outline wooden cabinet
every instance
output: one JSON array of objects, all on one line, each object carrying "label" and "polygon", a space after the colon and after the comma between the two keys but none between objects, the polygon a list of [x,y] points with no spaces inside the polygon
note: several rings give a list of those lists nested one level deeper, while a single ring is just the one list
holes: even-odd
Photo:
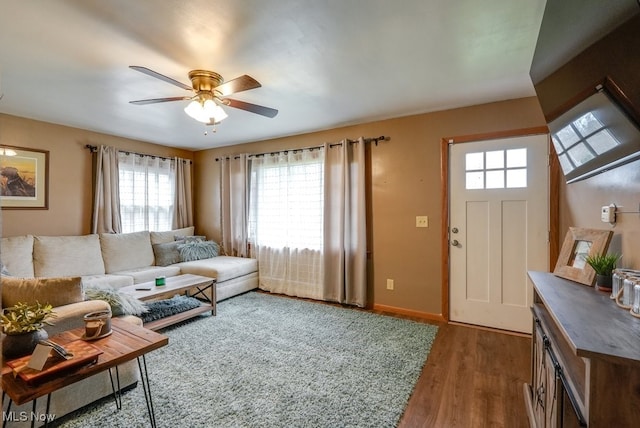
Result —
[{"label": "wooden cabinet", "polygon": [[525,402],[531,426],[540,428],[557,427],[623,427],[640,426],[640,319],[634,318],[626,311],[617,307],[607,294],[577,283],[559,278],[550,273],[528,272],[534,286],[532,358],[532,374],[531,383],[524,386]]}]

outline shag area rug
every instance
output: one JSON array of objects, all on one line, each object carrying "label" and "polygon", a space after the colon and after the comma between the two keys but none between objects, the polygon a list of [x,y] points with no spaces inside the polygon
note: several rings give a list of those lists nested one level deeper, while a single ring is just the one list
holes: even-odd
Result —
[{"label": "shag area rug", "polygon": [[[203,316],[187,323],[162,330],[169,338],[169,345],[146,355],[157,423],[161,427],[394,427],[398,423],[424,364],[437,331],[436,326],[345,308],[253,292],[218,303],[217,317]],[[60,420],[62,427],[148,427],[149,421],[141,384],[123,396],[122,410],[117,411],[111,398]]]}]

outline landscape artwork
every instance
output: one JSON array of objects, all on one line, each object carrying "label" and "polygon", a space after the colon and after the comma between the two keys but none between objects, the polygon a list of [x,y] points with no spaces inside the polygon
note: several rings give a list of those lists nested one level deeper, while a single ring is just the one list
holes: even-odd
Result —
[{"label": "landscape artwork", "polygon": [[15,147],[3,146],[0,150],[0,201],[3,209],[47,209],[47,182],[48,152]]}]

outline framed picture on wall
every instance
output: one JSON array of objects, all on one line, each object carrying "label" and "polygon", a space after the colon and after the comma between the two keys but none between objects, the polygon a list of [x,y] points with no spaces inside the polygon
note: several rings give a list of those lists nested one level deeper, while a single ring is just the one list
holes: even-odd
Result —
[{"label": "framed picture on wall", "polygon": [[590,256],[603,255],[607,252],[613,233],[613,231],[583,228],[571,227],[567,233],[559,255],[557,263],[554,270],[554,275],[590,286],[594,283],[596,273],[591,266],[586,263],[586,258]]},{"label": "framed picture on wall", "polygon": [[0,206],[4,209],[48,209],[48,187],[49,151],[11,146],[0,146]]}]

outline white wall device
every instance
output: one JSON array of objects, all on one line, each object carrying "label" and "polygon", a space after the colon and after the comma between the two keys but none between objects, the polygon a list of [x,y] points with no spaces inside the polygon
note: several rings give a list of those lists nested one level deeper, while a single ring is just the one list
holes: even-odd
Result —
[{"label": "white wall device", "polygon": [[613,203],[608,206],[603,206],[601,209],[601,221],[604,222],[614,224],[616,221],[616,207]]}]

